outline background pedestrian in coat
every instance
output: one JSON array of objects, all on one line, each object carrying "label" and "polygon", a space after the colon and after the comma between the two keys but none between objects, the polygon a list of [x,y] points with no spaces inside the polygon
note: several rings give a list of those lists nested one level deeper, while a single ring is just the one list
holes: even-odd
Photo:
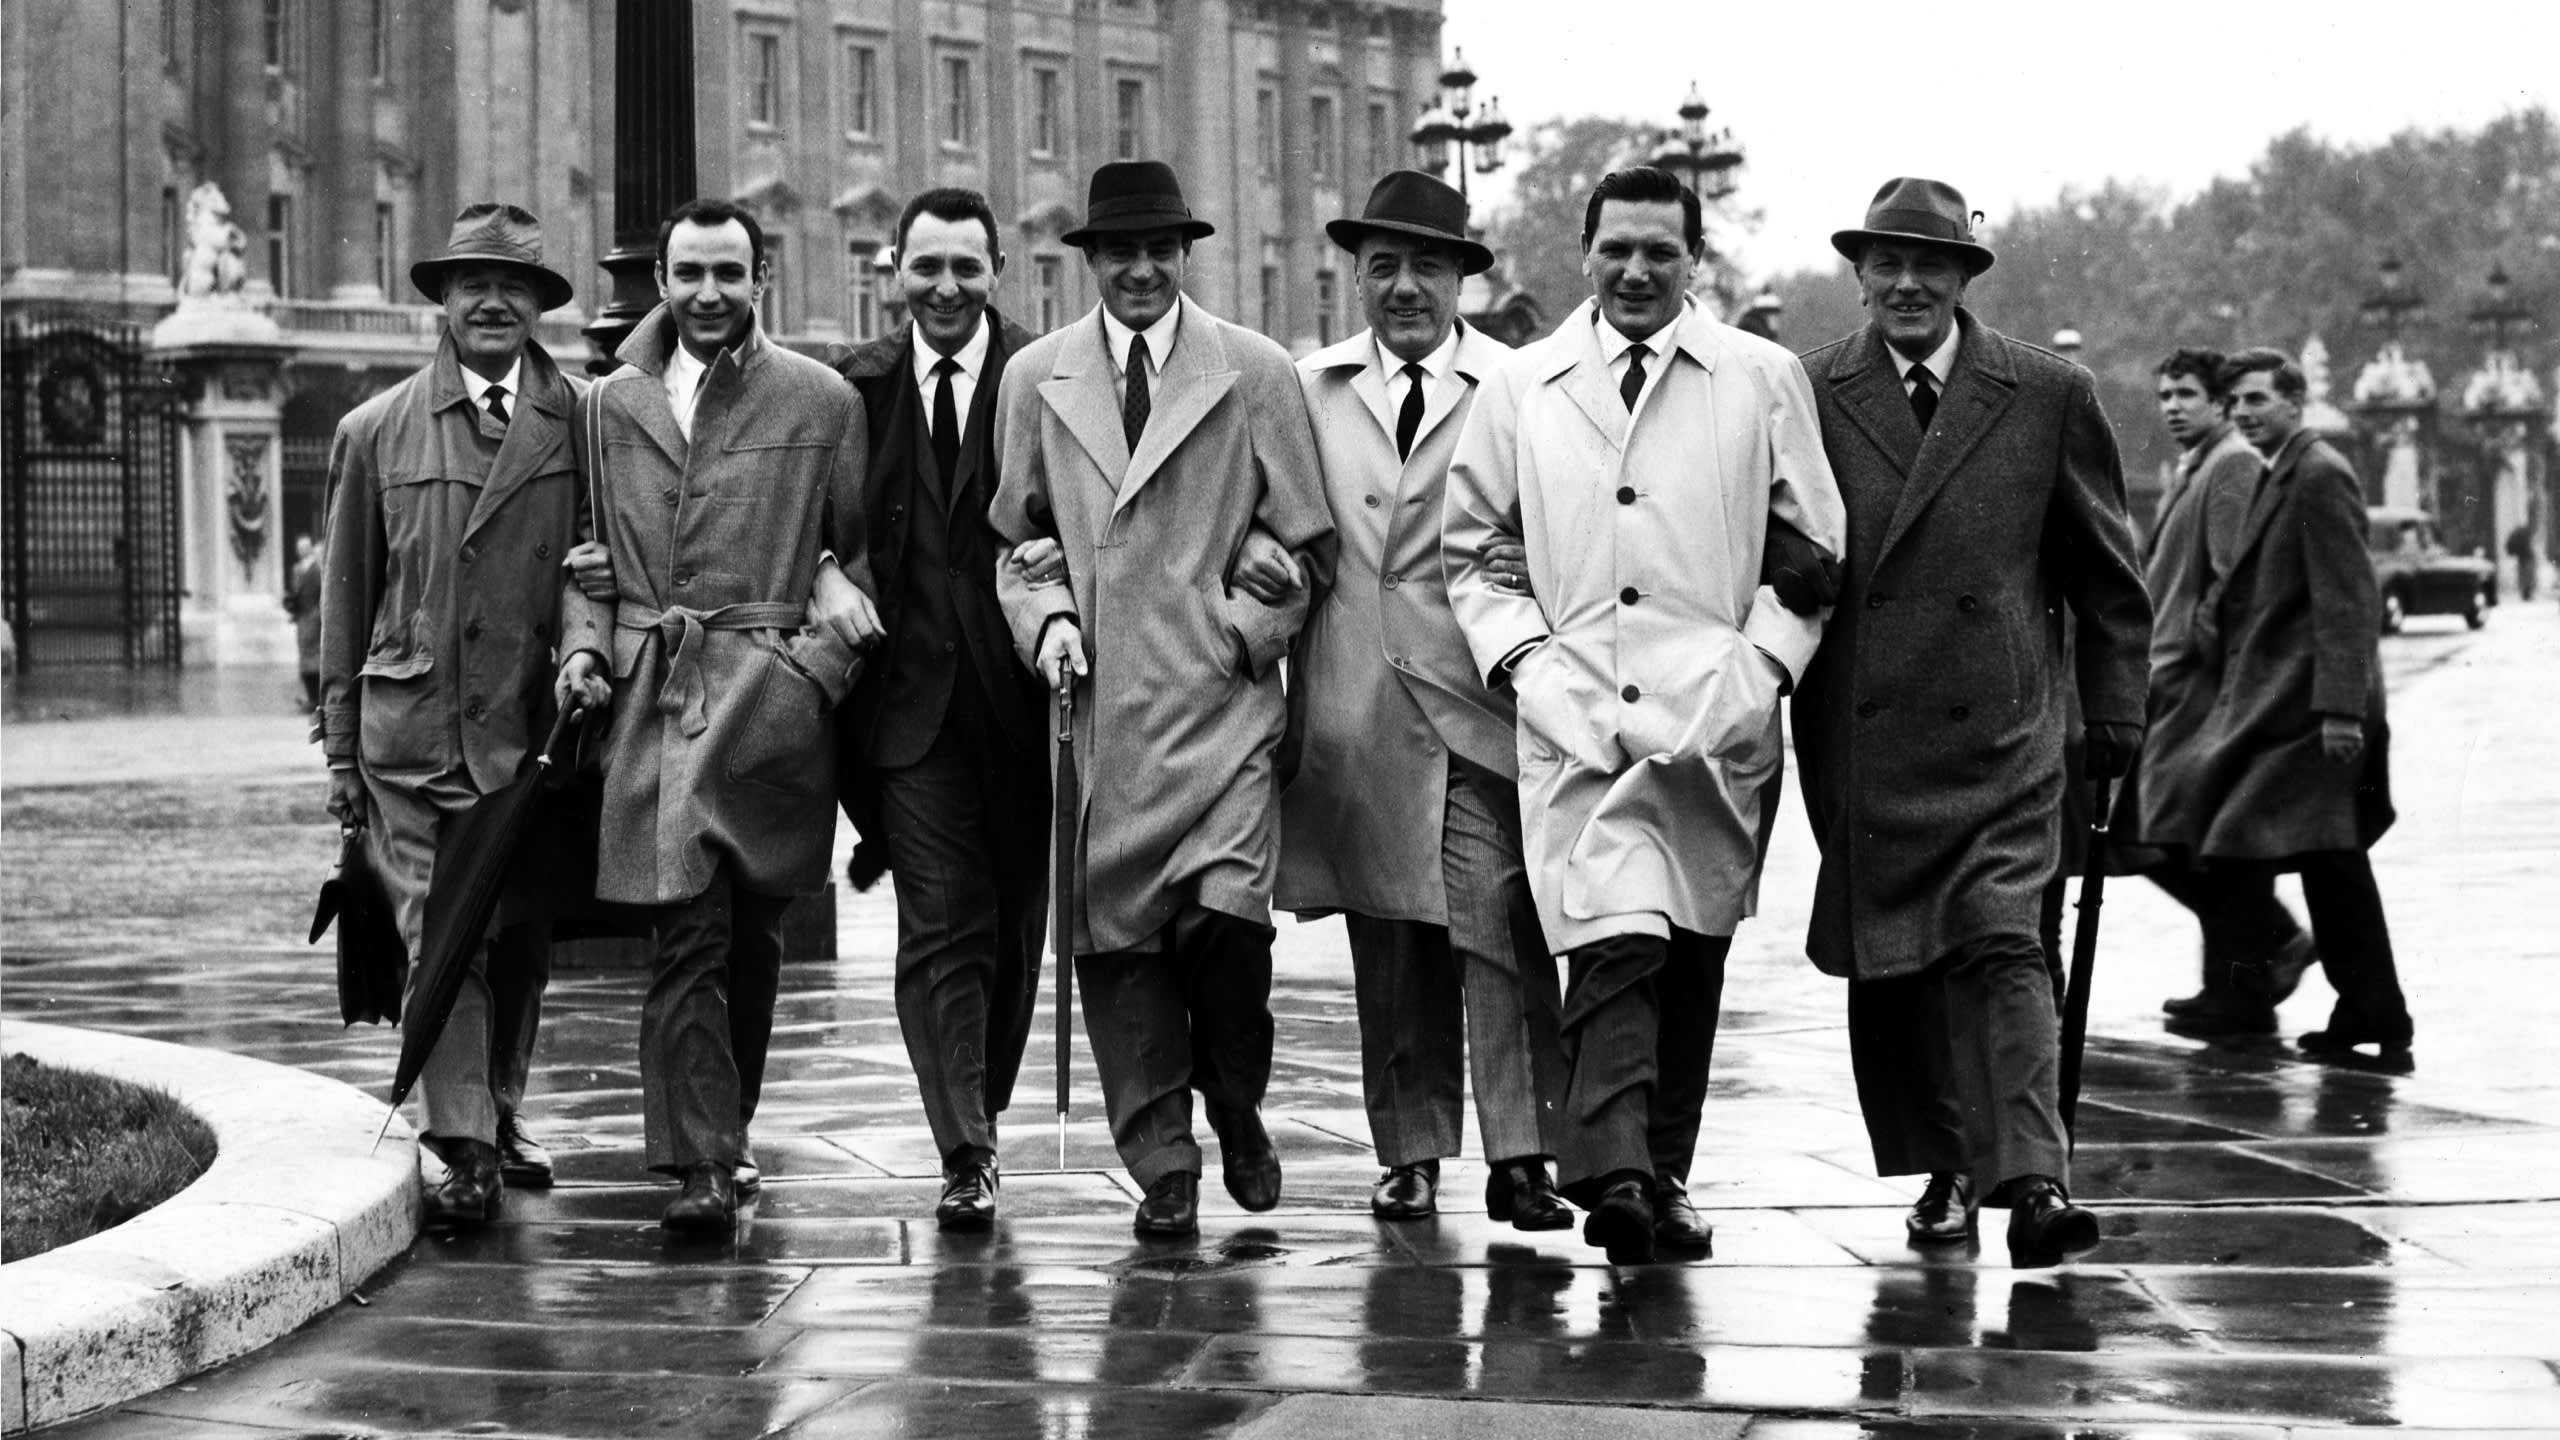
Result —
[{"label": "background pedestrian in coat", "polygon": [[[575,390],[531,334],[536,316],[571,300],[570,282],[542,265],[539,222],[515,205],[482,201],[459,212],[444,253],[412,266],[413,284],[445,307],[445,333],[429,366],[357,408],[340,423],[332,449],[326,547],[318,606],[320,694],[317,722],[332,775],[331,814],[360,826],[413,957],[419,947],[439,825],[510,782],[546,721],[544,684],[558,619],[560,567],[573,539],[579,486],[569,428]],[[550,1160],[517,1119],[548,965],[547,927],[509,935],[511,1003],[494,1005],[488,951],[475,955],[420,1080],[426,1144],[446,1165],[425,1206],[430,1223],[473,1226],[497,1216],[503,1183],[548,1184]]]},{"label": "background pedestrian in coat", "polygon": [[[1057,540],[1069,583],[1034,588],[1011,566],[998,579],[1018,646],[1053,687],[1089,683],[1075,711],[1074,749],[1085,769],[1073,941],[1086,1021],[1120,1157],[1146,1193],[1134,1220],[1140,1234],[1194,1233],[1201,1151],[1191,1132],[1191,1089],[1201,1091],[1231,1195],[1249,1211],[1277,1205],[1281,1167],[1259,1113],[1271,1063],[1269,900],[1277,858],[1275,753],[1285,719],[1278,664],[1328,569],[1332,535],[1304,404],[1287,355],[1268,339],[1210,315],[1179,291],[1192,243],[1215,232],[1190,215],[1170,166],[1138,160],[1102,166],[1091,179],[1087,223],[1062,238],[1083,249],[1103,299],[1095,311],[1021,350],[1003,376],[997,432],[1003,479],[990,519],[1009,541]],[[1236,558],[1254,526],[1284,546],[1273,561],[1243,565]]]},{"label": "background pedestrian in coat", "polygon": [[834,363],[862,398],[869,440],[863,504],[885,639],[837,720],[839,797],[863,835],[862,855],[877,854],[895,878],[900,926],[894,988],[897,1011],[944,1173],[935,1219],[943,1229],[983,1229],[997,1217],[997,1117],[1007,1106],[1029,1035],[1040,975],[1048,806],[1043,693],[1035,675],[1015,657],[994,585],[1003,541],[985,521],[999,470],[993,437],[998,390],[1007,362],[1033,339],[991,307],[1004,264],[996,217],[978,192],[943,188],[916,195],[900,218],[893,255],[911,319],[895,333],[845,354]]},{"label": "background pedestrian in coat", "polygon": [[297,534],[294,539],[294,555],[282,604],[294,623],[298,676],[302,683],[305,709],[316,714],[320,701],[320,679],[322,562],[318,545],[310,534]]},{"label": "background pedestrian in coat", "polygon": [[1808,810],[1822,855],[1808,950],[1822,970],[1848,978],[1851,1043],[1861,1101],[1880,1173],[1932,1175],[1908,1223],[1914,1240],[1962,1239],[1973,1231],[1977,1183],[2011,1209],[2012,1262],[2044,1265],[2098,1242],[2096,1217],[2067,1200],[2065,1139],[2058,1113],[2058,1015],[2037,931],[2040,895],[2055,866],[2063,761],[2062,643],[2053,608],[2068,607],[2091,774],[2122,775],[2140,744],[2149,608],[2134,556],[2118,453],[2086,369],[1992,331],[1960,306],[1967,281],[1991,265],[1959,192],[1938,181],[1897,178],[1879,190],[1862,227],[1835,233],[1834,246],[1853,263],[1871,323],[1807,357],[1825,445],[1848,509],[1847,585],[1826,642],[1798,690],[1793,713]]},{"label": "background pedestrian in coat", "polygon": [[1435,1214],[1440,1160],[1459,1153],[1465,1078],[1472,1067],[1492,1215],[1528,1230],[1567,1228],[1573,1221],[1548,1175],[1562,1076],[1558,986],[1523,875],[1513,705],[1485,684],[1450,608],[1440,552],[1444,478],[1477,386],[1510,350],[1456,319],[1461,278],[1490,267],[1492,252],[1467,236],[1467,203],[1455,189],[1418,171],[1392,171],[1375,185],[1363,214],[1330,222],[1327,235],[1355,256],[1353,274],[1369,328],[1299,363],[1341,551],[1330,601],[1312,616],[1291,654],[1290,705],[1296,769],[1283,794],[1278,904],[1306,915],[1345,912],[1361,1032],[1364,1098],[1382,1175],[1370,1201],[1379,1219],[1411,1219]]},{"label": "background pedestrian in coat", "polygon": [[861,402],[832,370],[769,343],[755,321],[766,273],[760,228],[736,206],[698,199],[679,208],[660,229],[658,271],[663,303],[640,323],[579,410],[581,452],[593,465],[594,512],[583,527],[609,550],[616,601],[594,601],[573,587],[565,598],[561,701],[615,706],[606,744],[598,897],[651,908],[657,951],[639,1035],[648,1164],[684,1182],[663,1216],[669,1229],[725,1232],[733,1215],[778,984],[782,915],[789,898],[823,886],[834,829],[834,744],[828,715],[852,684],[858,655],[880,635],[864,563],[861,485],[867,447]]},{"label": "background pedestrian in coat", "polygon": [[[1618,1262],[1651,1259],[1659,1239],[1695,1252],[1710,1240],[1686,1196],[1731,934],[1752,905],[1782,765],[1778,702],[1822,639],[1820,604],[1791,614],[1762,583],[1764,540],[1777,520],[1836,555],[1844,527],[1803,370],[1784,349],[1721,324],[1687,300],[1686,283],[1704,251],[1698,197],[1666,171],[1640,167],[1607,175],[1590,196],[1582,243],[1595,298],[1566,317],[1551,336],[1508,357],[1481,386],[1448,476],[1443,551],[1454,611],[1487,681],[1514,695],[1527,873],[1547,940],[1570,957],[1562,1027],[1571,1070],[1557,1155],[1564,1194],[1592,1211],[1584,1235]],[[1524,541],[1531,595],[1498,583],[1487,551],[1505,536]]]}]

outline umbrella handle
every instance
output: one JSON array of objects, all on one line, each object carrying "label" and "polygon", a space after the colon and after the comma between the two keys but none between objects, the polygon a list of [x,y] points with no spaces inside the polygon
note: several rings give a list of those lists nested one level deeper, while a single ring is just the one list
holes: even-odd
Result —
[{"label": "umbrella handle", "polygon": [[582,722],[586,706],[574,703],[560,709],[537,759],[537,764],[546,768],[550,765],[564,738],[571,727]]}]

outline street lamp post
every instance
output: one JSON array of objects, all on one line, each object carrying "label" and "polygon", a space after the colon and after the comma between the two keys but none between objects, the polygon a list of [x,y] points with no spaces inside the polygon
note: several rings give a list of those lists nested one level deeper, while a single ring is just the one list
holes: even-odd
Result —
[{"label": "street lamp post", "polygon": [[1424,110],[1409,137],[1422,151],[1421,167],[1436,174],[1449,166],[1453,144],[1462,196],[1467,195],[1469,170],[1490,174],[1501,169],[1505,161],[1502,144],[1513,131],[1496,98],[1488,100],[1479,111],[1473,102],[1472,89],[1477,79],[1460,50],[1453,51],[1450,66],[1440,76],[1441,91],[1436,103]]},{"label": "street lamp post", "polygon": [[1681,175],[1704,200],[1720,200],[1730,195],[1737,185],[1733,172],[1744,163],[1745,157],[1736,145],[1728,128],[1710,134],[1704,125],[1710,109],[1695,81],[1678,111],[1682,123],[1677,130],[1663,130],[1660,144],[1651,158],[1652,165]]}]

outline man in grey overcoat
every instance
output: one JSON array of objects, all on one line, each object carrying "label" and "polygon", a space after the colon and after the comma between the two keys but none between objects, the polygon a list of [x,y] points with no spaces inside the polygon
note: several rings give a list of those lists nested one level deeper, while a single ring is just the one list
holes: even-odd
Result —
[{"label": "man in grey overcoat", "polygon": [[1845,977],[1857,1088],[1880,1173],[1931,1175],[1908,1226],[1915,1241],[1969,1236],[1978,1197],[2009,1205],[2012,1263],[2043,1266],[2098,1243],[2097,1218],[2070,1202],[2058,1101],[2058,1015],[2038,930],[2039,897],[2057,862],[2064,734],[2061,616],[2070,625],[2092,775],[2122,775],[2141,740],[2149,611],[2126,513],[2119,454],[2085,368],[1996,332],[1960,306],[1967,282],[1992,264],[1958,191],[1938,181],[1897,178],[1878,191],[1863,226],[1834,234],[1834,246],[1853,263],[1871,323],[1806,357],[1826,448],[1848,510],[1847,578],[1838,611],[1793,703],[1808,814],[1822,855],[1807,950],[1824,972]]}]

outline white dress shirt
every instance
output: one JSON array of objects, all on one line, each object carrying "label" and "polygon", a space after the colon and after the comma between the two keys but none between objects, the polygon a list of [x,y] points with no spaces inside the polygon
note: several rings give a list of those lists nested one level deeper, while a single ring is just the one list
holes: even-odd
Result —
[{"label": "white dress shirt", "polygon": [[1164,367],[1178,338],[1178,330],[1184,302],[1178,297],[1174,305],[1143,332],[1134,331],[1111,314],[1107,307],[1101,311],[1108,350],[1114,370],[1115,395],[1125,403],[1127,361],[1133,336],[1144,332],[1148,347],[1150,398],[1155,398]]},{"label": "white dress shirt", "polygon": [[671,348],[662,378],[677,426],[688,442],[700,386],[707,367],[680,342]]},{"label": "white dress shirt", "polygon": [[1637,342],[1645,344],[1649,351],[1644,382],[1638,396],[1637,409],[1655,387],[1664,369],[1663,360],[1671,346],[1671,338],[1692,302],[1684,298],[1681,309],[1673,319],[1649,335],[1635,339],[1628,338],[1594,308],[1593,315],[1601,350],[1613,388],[1622,384],[1630,364],[1629,353]]},{"label": "white dress shirt", "polygon": [[496,422],[488,415],[487,394],[493,384],[503,385],[507,409],[511,420],[521,393],[520,382],[522,363],[520,354],[502,378],[494,383],[466,365],[460,368],[468,400],[482,417]]},{"label": "white dress shirt", "polygon": [[1930,355],[1919,361],[1911,360],[1890,346],[1886,346],[1901,376],[1906,398],[1914,388],[1912,373],[1915,369],[1924,368],[1928,371],[1935,391],[1943,399],[1959,347],[1961,326],[1951,322],[1946,338]]},{"label": "white dress shirt", "polygon": [[[960,367],[950,376],[957,416],[964,431],[974,398],[975,390],[990,348],[991,326],[983,312],[976,328],[957,353],[949,357]],[[939,378],[934,370],[945,357],[919,336],[913,347],[913,372],[930,426]],[[1150,336],[1151,347],[1157,342]]]},{"label": "white dress shirt", "polygon": [[[1372,338],[1376,363],[1385,378],[1390,435],[1394,429],[1396,416],[1400,415],[1407,393],[1416,382],[1406,374],[1406,363]],[[1458,344],[1457,328],[1453,326],[1440,344],[1418,362],[1425,373],[1421,381],[1426,412],[1452,368]]]}]

